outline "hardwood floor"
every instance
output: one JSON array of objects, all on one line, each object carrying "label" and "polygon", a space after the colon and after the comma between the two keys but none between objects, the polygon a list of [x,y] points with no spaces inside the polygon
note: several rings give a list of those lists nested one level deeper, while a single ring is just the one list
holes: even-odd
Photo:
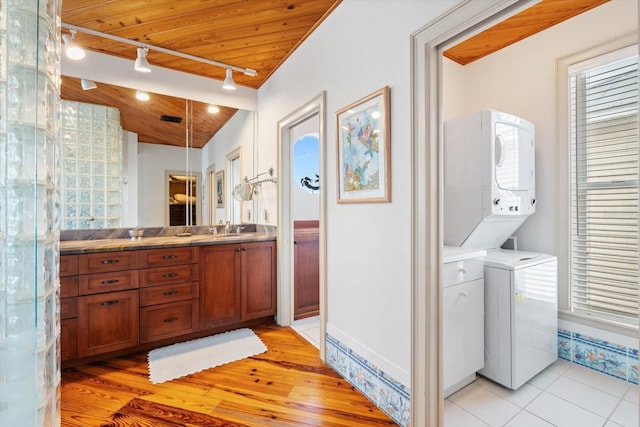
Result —
[{"label": "hardwood floor", "polygon": [[329,367],[321,362],[318,356],[318,350],[290,329],[273,326],[252,328],[269,349],[266,353],[160,384],[152,384],[148,378],[147,352],[67,369],[62,372],[62,426],[124,426],[157,427],[194,426],[228,427],[281,426],[368,426],[395,425],[393,421]]}]

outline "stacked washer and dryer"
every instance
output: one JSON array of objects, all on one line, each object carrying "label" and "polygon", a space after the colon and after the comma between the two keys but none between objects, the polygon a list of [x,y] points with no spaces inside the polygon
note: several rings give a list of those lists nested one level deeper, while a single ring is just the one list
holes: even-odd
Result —
[{"label": "stacked washer and dryer", "polygon": [[512,389],[518,388],[557,359],[557,258],[551,255],[500,248],[535,210],[535,127],[530,122],[510,114],[489,110],[484,110],[444,123],[444,245],[488,250],[484,259],[485,363],[479,374]]}]

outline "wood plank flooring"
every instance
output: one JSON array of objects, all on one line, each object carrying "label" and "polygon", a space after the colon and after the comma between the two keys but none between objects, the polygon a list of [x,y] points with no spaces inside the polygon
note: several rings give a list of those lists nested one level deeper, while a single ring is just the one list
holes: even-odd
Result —
[{"label": "wood plank flooring", "polygon": [[160,384],[152,384],[148,378],[147,352],[67,369],[62,372],[62,426],[86,427],[105,426],[175,427],[180,426],[241,427],[267,426],[273,427],[310,426],[390,426],[397,425],[334,371],[319,360],[318,350],[289,328],[268,325],[252,328],[269,349],[266,353]]}]

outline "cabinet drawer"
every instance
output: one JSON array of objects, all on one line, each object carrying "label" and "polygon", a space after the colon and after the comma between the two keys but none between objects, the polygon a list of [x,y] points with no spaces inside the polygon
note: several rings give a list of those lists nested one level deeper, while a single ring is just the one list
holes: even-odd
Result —
[{"label": "cabinet drawer", "polygon": [[98,274],[82,275],[79,276],[79,294],[84,295],[95,294],[99,293],[138,288],[138,273],[137,269],[132,271],[128,271],[107,273]]},{"label": "cabinet drawer", "polygon": [[60,277],[60,298],[64,298],[78,296],[79,280],[78,276],[71,277]]},{"label": "cabinet drawer", "polygon": [[198,309],[197,300],[186,301],[145,307],[140,309],[140,342],[147,342],[184,334],[196,331],[198,322]]},{"label": "cabinet drawer", "polygon": [[86,274],[104,272],[129,270],[138,268],[138,251],[128,251],[126,252],[105,252],[80,255],[78,261],[78,272],[81,274]]},{"label": "cabinet drawer", "polygon": [[175,265],[197,263],[198,259],[198,247],[177,247],[175,248],[159,249],[145,250],[140,252],[139,257],[139,262],[140,268],[153,267],[159,267],[171,265]]},{"label": "cabinet drawer", "polygon": [[175,284],[157,286],[141,288],[140,291],[140,306],[146,306],[193,299],[198,297],[198,281],[194,282],[187,282]]},{"label": "cabinet drawer", "polygon": [[78,255],[65,255],[60,257],[60,269],[59,273],[60,277],[71,276],[78,274]]},{"label": "cabinet drawer", "polygon": [[140,281],[140,285],[144,287],[148,286],[168,284],[183,282],[196,281],[198,280],[198,264],[190,264],[186,265],[173,266],[141,270],[139,271]]},{"label": "cabinet drawer", "polygon": [[476,258],[443,264],[443,283],[444,287],[483,278],[483,260],[480,258]]},{"label": "cabinet drawer", "polygon": [[78,298],[74,297],[69,298],[60,298],[60,319],[68,319],[77,317],[78,313],[77,299]]}]

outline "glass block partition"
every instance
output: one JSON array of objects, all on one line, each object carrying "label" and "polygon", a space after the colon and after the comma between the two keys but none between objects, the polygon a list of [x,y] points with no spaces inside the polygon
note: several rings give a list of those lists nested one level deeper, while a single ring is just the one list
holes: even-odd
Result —
[{"label": "glass block partition", "polygon": [[120,113],[118,108],[61,100],[62,110],[62,229],[73,229],[117,228],[122,226],[122,165],[123,147],[122,140],[123,134],[120,122]]},{"label": "glass block partition", "polygon": [[0,0],[0,426],[58,426],[60,391],[58,294],[59,212],[58,184],[59,180],[58,147],[59,118],[60,0]]}]

